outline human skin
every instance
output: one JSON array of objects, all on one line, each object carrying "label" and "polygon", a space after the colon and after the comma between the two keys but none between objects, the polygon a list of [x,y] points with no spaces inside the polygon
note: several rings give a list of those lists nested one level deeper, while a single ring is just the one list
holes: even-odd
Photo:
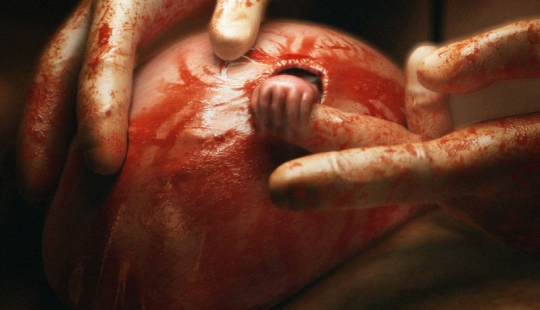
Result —
[{"label": "human skin", "polygon": [[[67,273],[71,276],[71,280],[67,280],[73,282],[70,282],[74,285],[69,288],[68,287],[67,292],[63,292],[65,298],[71,301],[72,302],[79,302],[83,303],[87,302],[88,298],[92,299],[92,295],[78,295],[80,294],[84,294],[84,289],[83,287],[81,292],[77,289],[73,290],[73,286],[74,287],[77,288],[80,282],[78,281],[83,281],[84,283],[88,283],[85,281],[90,281],[91,284],[93,280],[82,280],[80,279],[85,279],[86,275],[88,272],[92,273],[91,267],[89,268],[87,264],[83,261],[79,260],[78,262],[76,258],[75,257],[75,261],[72,261],[68,260],[70,265],[71,263],[73,269],[67,271]],[[125,256],[120,254],[120,256],[112,255],[110,259],[111,260],[107,259],[108,264],[102,265],[103,270],[107,269],[108,270],[113,270],[112,274],[117,275],[115,271],[117,267],[114,266],[117,264],[121,264],[119,265],[125,266],[126,269],[120,269],[124,271],[122,272],[128,272],[126,273],[122,273],[120,277],[116,279],[114,277],[105,279],[103,279],[104,283],[112,283],[110,282],[115,283],[121,287],[123,287],[124,283],[128,283],[128,279],[137,279],[137,276],[130,272],[129,270],[133,270],[131,266],[136,266],[142,263],[136,260],[130,259],[129,255]],[[317,143],[312,143],[315,141],[310,139],[305,139],[305,136],[301,136],[299,141],[297,141],[299,145],[304,145],[301,143],[306,143],[305,148],[313,151],[317,151],[322,150],[325,148],[334,149],[336,148],[336,144],[330,145],[326,142],[331,142],[343,135],[344,136],[345,136],[349,139],[353,139],[352,136],[347,135],[345,134],[341,134],[335,135],[330,134],[330,138],[323,142],[322,144],[320,140],[316,140]],[[418,135],[408,132],[402,127],[400,128],[403,129],[403,132],[398,131],[397,129],[393,131],[391,130],[389,131],[394,133],[394,140],[390,142],[387,143],[391,145],[398,143],[399,142],[413,142],[415,143],[420,141],[421,139]],[[322,107],[325,105],[322,105],[319,110],[319,107],[313,110],[315,119],[323,119],[324,121],[321,124],[326,126],[313,126],[317,123],[314,120],[311,124],[313,128],[325,129],[332,128],[336,129],[338,127],[328,126],[328,122],[325,122],[329,119],[326,119],[318,113],[323,113],[323,115],[330,110],[327,109]],[[525,255],[526,256],[522,256],[517,252],[510,251],[512,255],[511,254],[512,258],[518,260],[523,259],[527,262],[527,266],[533,266],[536,264],[535,263],[534,259],[529,258]],[[127,232],[129,232],[133,230],[128,228],[125,227],[118,232],[118,233],[114,230],[112,235],[113,235],[112,239],[108,240],[113,240],[111,244],[112,244],[113,248],[117,248],[116,247],[115,245],[119,243],[117,238],[118,235],[122,236],[123,235],[122,231]],[[339,117],[349,117],[354,120],[354,117],[360,117],[356,113],[349,113],[352,112],[359,112],[357,111],[353,111],[349,110],[349,112],[340,111],[334,111],[332,112],[334,116],[339,115]],[[461,257],[465,257],[466,258],[472,256],[470,255],[474,256],[477,252],[475,252],[473,248],[466,246],[466,251],[465,251]],[[483,213],[479,212],[478,217],[477,215],[476,219],[481,219],[482,217],[483,216],[487,214],[489,219],[493,213],[493,209],[489,210],[490,209],[482,209]],[[123,209],[118,209],[119,215],[116,217],[121,221],[117,223],[122,226],[123,221],[122,220],[130,217],[128,216],[123,214],[125,214]],[[436,273],[432,276],[434,277],[434,281],[440,281],[441,277],[443,279],[448,277],[448,275],[443,273],[444,274],[441,274],[437,272],[437,268],[435,267],[434,273]],[[347,123],[345,124],[354,124],[358,125],[358,123],[362,123],[365,125],[370,118],[366,118],[363,120],[359,118],[354,121],[345,122]],[[492,127],[488,128],[489,129],[493,129],[497,133],[503,133],[505,132],[501,130],[501,124],[494,123]],[[329,206],[331,207],[335,205],[339,207],[340,201],[345,201],[345,206],[347,202],[347,201],[342,199],[338,199],[337,200],[335,196],[334,197]],[[333,281],[336,281],[344,285],[350,285],[350,282],[343,280],[343,276],[339,276],[337,280],[331,280],[330,283],[336,283]],[[496,247],[496,249],[493,254],[495,258],[499,257],[500,254],[501,256],[501,251],[504,255],[504,251],[501,249],[503,248]],[[127,293],[130,297],[126,297],[125,301],[123,302],[129,302],[126,300],[130,300],[135,302],[136,303],[131,297],[137,295],[137,292],[130,291]],[[143,291],[144,297],[144,302],[148,302],[148,301],[153,298],[147,296],[152,296],[152,293],[148,293],[148,291]],[[55,253],[59,252],[57,251],[54,246],[51,250],[47,250],[53,261],[58,258],[52,258],[56,254],[52,254],[50,253]],[[430,246],[432,246],[436,247],[437,244],[440,244],[440,240],[436,240],[429,238]],[[532,304],[535,300],[530,298],[530,292],[527,291],[525,295],[526,295],[528,303]],[[481,241],[483,245],[487,246],[488,250],[490,247],[490,242],[485,239],[480,238],[483,240]],[[331,300],[334,298],[344,297],[342,295],[337,294],[333,296],[323,295],[320,296],[325,296]],[[78,209],[77,208],[76,213],[81,214],[83,214],[87,212],[84,207],[82,209]],[[525,128],[529,126],[529,129],[533,129],[535,127],[530,125],[532,125],[530,121],[524,123]],[[431,226],[432,222],[429,220],[425,223],[420,220],[419,223],[423,223],[429,226],[430,229],[434,229]],[[396,188],[396,192],[395,190],[396,195],[395,196],[399,198],[399,197],[402,193],[400,190],[400,188]],[[411,265],[415,265],[410,261],[407,262],[407,267],[405,270],[410,273],[410,269],[408,269]],[[522,268],[521,265],[520,268],[513,269],[511,269],[513,273],[514,271],[519,273],[518,274],[519,276],[522,271],[523,270],[519,269]],[[366,138],[362,137],[365,140],[360,143],[365,143],[368,147],[373,145],[372,141],[366,143]],[[194,298],[192,297],[194,296],[189,294],[197,294],[196,291],[196,286],[191,286],[193,287],[191,288],[195,290],[195,293],[192,293],[186,292],[187,295],[190,295],[190,298]],[[66,184],[68,184],[71,186],[74,184],[73,179],[68,177],[68,180]],[[115,298],[119,298],[119,300],[122,300],[126,295],[116,295],[112,296]],[[370,137],[371,135],[368,130],[364,131],[360,131],[366,136]],[[152,221],[144,218],[140,221],[144,222],[148,222],[150,226],[152,225]],[[104,299],[99,301],[100,302],[106,303],[107,296],[103,294],[102,298]],[[375,138],[376,143],[384,144],[385,143],[381,143],[381,137]],[[341,147],[347,148],[350,146],[348,145],[344,145],[338,142],[338,146]],[[126,176],[125,179],[132,180],[137,179],[137,177],[134,177]],[[117,198],[112,198],[112,204],[118,204]],[[363,283],[360,278],[358,283],[357,281],[353,286],[357,285],[361,285]],[[73,225],[77,227],[79,230],[81,226],[76,223],[73,223],[68,225]],[[523,297],[523,293],[519,294],[513,296],[517,296],[516,299]],[[76,171],[77,172],[72,171],[73,175],[80,176],[81,174]],[[191,169],[186,169],[188,170],[184,170],[184,173],[190,174]],[[322,287],[328,289],[328,293],[329,292],[333,291],[327,286],[325,285]],[[67,195],[68,196],[64,196],[69,201],[69,199],[75,199],[71,196]],[[173,213],[173,217],[171,218],[173,225],[175,222],[175,217]],[[381,127],[382,126],[376,126],[377,131],[380,131]],[[460,140],[464,137],[462,136],[458,136],[456,140]],[[135,106],[135,108],[134,113],[138,113],[137,106]],[[454,229],[447,233],[451,235],[454,231],[455,227]],[[91,244],[91,242],[84,242],[83,240],[82,244]],[[215,229],[219,230],[220,225],[216,225]],[[482,263],[482,260],[478,260],[474,262],[477,263]],[[76,165],[80,165],[80,161],[75,161]],[[205,302],[207,302],[212,303],[209,300],[207,296]],[[457,144],[458,148],[453,149],[457,151],[461,150]],[[251,59],[249,58],[254,56],[250,55],[247,55],[247,59]],[[407,236],[406,237],[407,240],[411,240],[409,236],[405,233]],[[521,121],[526,121],[526,118],[521,118],[520,117]],[[396,138],[396,137],[398,133],[401,135],[400,138]],[[228,189],[223,191],[227,192],[232,192],[230,191],[232,190]],[[221,237],[219,242],[224,242],[223,237],[222,239]],[[391,254],[394,255],[399,254],[399,253],[392,252]],[[522,237],[520,236],[515,234],[513,235],[518,237],[518,239]],[[215,184],[212,182],[208,182],[208,179],[205,180],[210,184]],[[48,224],[53,226],[54,227],[55,227],[54,221],[53,220],[53,224]],[[54,228],[50,229],[49,227],[49,231],[53,231],[54,233]],[[517,125],[518,124],[515,120],[513,125]],[[245,198],[246,200],[246,195],[244,194],[241,196]],[[500,278],[505,279],[504,275],[503,274]],[[54,213],[53,214],[53,219],[54,217],[55,216],[59,216]],[[417,258],[426,257],[422,255],[421,255]],[[205,196],[205,200],[210,198],[207,196]],[[463,203],[459,205],[465,206],[467,205]],[[299,223],[296,227],[302,227]],[[299,302],[303,300],[306,301],[300,297]],[[479,131],[480,131],[480,127],[475,128]],[[226,252],[220,251],[221,255]],[[132,278],[127,274],[131,274],[131,276],[136,278]],[[459,242],[462,242],[462,239],[458,239]],[[301,142],[302,138],[304,138],[304,142]],[[476,169],[478,169],[478,165],[472,165],[476,166]],[[471,237],[471,235],[467,233],[467,236]],[[287,238],[284,239],[290,240],[291,237]],[[535,280],[534,276],[531,280],[533,281]],[[345,106],[346,108],[347,104],[341,107],[343,108]],[[134,135],[135,139],[137,138],[137,135]],[[435,185],[440,184],[435,182],[434,182]],[[516,208],[513,210],[521,210],[517,208]],[[301,216],[306,216],[306,214],[302,214]],[[116,253],[117,249],[112,251]],[[68,172],[71,169],[73,168],[68,168]],[[530,217],[531,214],[527,212],[527,213]],[[128,225],[130,224],[124,224],[129,226],[126,227],[132,227]],[[453,249],[452,251],[449,252],[455,253]],[[134,133],[138,132],[134,129]],[[436,193],[438,192],[436,191],[430,191]],[[424,197],[426,197],[426,193],[424,193]],[[407,232],[409,230],[404,230],[404,232]],[[60,235],[64,235],[66,234],[60,233]],[[308,266],[309,264],[305,263],[307,264],[303,266]],[[178,157],[175,157],[176,160],[178,160]],[[464,241],[467,246],[467,241]],[[210,242],[209,246],[213,245]],[[129,247],[129,244],[124,246]],[[359,258],[360,261],[362,261],[362,258]],[[337,272],[338,275],[342,273],[338,272]],[[468,132],[469,137],[470,136],[470,132]],[[342,270],[349,270],[346,268]],[[239,296],[236,294],[234,294],[234,296]],[[150,298],[151,299],[146,299],[146,297]],[[355,145],[349,145],[352,147]],[[59,198],[61,202],[61,200],[63,198]],[[503,202],[507,203],[507,200]],[[492,203],[491,206],[495,206]],[[337,214],[333,215],[337,217]],[[489,220],[487,224],[490,224]],[[221,234],[222,237],[225,234]],[[51,237],[51,234],[47,236]],[[52,239],[56,239],[53,236]],[[172,274],[176,274],[173,271]],[[332,275],[328,277],[332,278]],[[324,288],[323,291],[327,291]],[[294,305],[297,302],[293,302]],[[166,114],[169,115],[168,111]],[[369,127],[374,127],[372,126],[366,126]],[[516,150],[515,146],[513,149]],[[325,110],[329,110],[327,111],[325,113]],[[525,197],[526,199],[530,197]],[[112,211],[113,213],[117,211]],[[72,233],[67,233],[68,235]],[[291,276],[292,277],[293,276],[289,274],[289,276]],[[318,299],[314,298],[316,299],[314,300],[320,300]],[[355,132],[359,132],[357,131],[352,131]],[[135,294],[133,295],[129,295],[130,294]],[[371,125],[375,125],[377,124],[373,124]],[[310,149],[310,147],[314,147],[312,148]],[[446,149],[450,149],[452,148],[448,148]],[[94,186],[94,190],[96,189]],[[76,198],[80,198],[79,196]],[[403,199],[402,197],[399,199]],[[327,216],[325,213],[325,217]],[[519,225],[515,227],[519,227]],[[531,237],[535,237],[534,235]],[[521,245],[523,244],[519,244],[517,245]],[[229,73],[231,72],[226,71]],[[63,224],[59,225],[62,226]],[[281,229],[283,230],[282,226]],[[328,89],[328,87],[325,88]],[[389,123],[388,126],[390,126]],[[231,181],[230,178],[229,181]],[[527,211],[527,209],[524,210]],[[414,238],[411,239],[414,240]],[[108,252],[108,250],[105,251]],[[314,291],[317,292],[317,290]],[[234,65],[233,68],[235,67]],[[343,126],[346,127],[348,126]],[[380,156],[379,159],[381,158]],[[185,168],[187,167],[182,167]],[[138,191],[141,192],[143,191]],[[135,212],[137,211],[132,211]],[[517,217],[520,218],[522,217]],[[459,224],[458,227],[460,226]],[[494,227],[497,228],[499,227]],[[94,254],[89,254],[92,255]],[[259,257],[261,256],[256,256]],[[503,266],[505,265],[504,263]],[[155,280],[158,281],[160,280]],[[132,283],[134,282],[129,282]],[[170,294],[172,293],[167,293]],[[81,299],[78,298],[83,298]]]},{"label": "human skin", "polygon": [[[536,223],[539,215],[538,196],[535,188],[540,182],[540,167],[537,160],[539,153],[540,124],[538,113],[531,113],[490,120],[451,131],[453,127],[443,92],[462,93],[466,87],[479,87],[500,81],[492,87],[504,87],[504,79],[539,77],[538,66],[531,65],[539,61],[538,20],[531,20],[513,23],[440,48],[422,47],[411,56],[407,69],[406,113],[410,131],[420,135],[426,141],[373,148],[354,149],[315,155],[292,161],[277,169],[269,181],[274,202],[284,208],[301,209],[319,208],[332,209],[355,207],[372,207],[390,202],[435,203],[453,210],[509,244],[536,252],[540,247],[540,232]],[[336,203],[343,195],[355,202],[347,206]],[[306,192],[304,196],[294,195],[299,190]],[[291,137],[290,142],[295,143],[295,137]],[[493,103],[499,99],[492,97]]]},{"label": "human skin", "polygon": [[51,40],[41,58],[30,88],[27,105],[21,121],[22,125],[18,135],[17,158],[20,191],[28,200],[37,201],[49,198],[54,190],[65,160],[68,143],[75,129],[85,153],[85,159],[90,168],[97,173],[108,175],[118,171],[124,160],[127,148],[128,111],[130,106],[133,70],[137,61],[137,53],[173,25],[193,14],[215,9],[213,17],[208,25],[214,50],[220,57],[229,60],[239,57],[253,45],[266,4],[265,0],[250,1],[212,0],[182,1],[158,0],[128,1],[117,0],[83,0]]},{"label": "human skin", "polygon": [[256,86],[250,100],[250,106],[257,125],[260,130],[267,130],[288,135],[293,134],[302,127],[308,125],[310,118],[313,105],[320,101],[322,94],[322,83],[318,76],[307,73],[303,70],[300,72],[294,71],[282,73],[269,78]]},{"label": "human skin", "polygon": [[[102,307],[161,309],[166,305],[173,309],[191,306],[201,309],[229,308],[256,309],[271,307],[375,242],[383,234],[414,217],[426,206],[398,205],[359,211],[297,213],[276,209],[268,198],[268,173],[285,160],[305,154],[306,150],[392,143],[416,138],[402,126],[403,77],[399,69],[374,50],[345,35],[318,26],[289,23],[268,23],[264,28],[254,49],[244,57],[234,62],[224,62],[212,55],[207,34],[191,37],[165,51],[141,68],[135,80],[135,92],[130,118],[130,146],[126,163],[119,175],[105,178],[92,173],[84,167],[80,146],[75,140],[45,225],[43,240],[45,271],[53,288],[69,308]],[[320,76],[324,90],[321,101],[309,122],[302,150],[256,131],[249,106],[253,90],[265,80],[292,67]],[[361,134],[344,132],[335,138],[344,122],[357,123],[357,129],[372,127]]]},{"label": "human skin", "polygon": [[[397,231],[381,239],[377,246],[357,256],[336,270],[328,274],[276,308],[291,310],[314,309],[329,310],[366,309],[461,309],[465,307],[477,309],[510,308],[537,309],[540,305],[537,292],[540,288],[540,276],[536,271],[540,263],[537,256],[507,246],[507,244],[537,252],[536,227],[538,208],[533,202],[539,198],[534,196],[538,172],[534,165],[526,164],[527,170],[514,175],[518,185],[512,187],[503,179],[505,168],[500,159],[496,169],[500,173],[493,178],[503,181],[493,189],[484,192],[484,197],[464,196],[440,204],[443,208],[431,210],[400,227]],[[435,51],[439,52],[435,46],[421,46],[410,55],[407,67],[407,112],[409,129],[432,138],[447,135],[452,129],[452,120],[446,98],[440,93],[425,88],[416,77],[416,64]],[[316,92],[306,79],[265,80],[268,89],[274,92],[257,94],[252,99],[252,105],[269,105],[268,109],[275,108],[276,102],[270,100],[280,94],[280,83],[287,82],[286,90],[294,86],[314,96]],[[463,142],[472,137],[488,137],[497,131],[502,134],[508,126],[519,126],[520,121],[526,121],[527,117],[507,118],[508,123],[494,122],[482,127],[477,125],[476,131],[455,137]],[[432,188],[436,180],[423,182],[426,191],[419,194],[428,201],[439,199],[430,197],[437,196],[441,190]],[[265,130],[295,142],[290,134],[283,135],[283,126],[264,126]],[[278,96],[283,100],[280,105],[302,111],[299,100],[286,101],[287,96]],[[513,162],[511,170],[519,167],[521,160],[507,154],[507,162]],[[536,127],[537,119],[533,117],[531,122],[526,122],[522,130]],[[470,180],[466,187],[467,191],[474,192],[475,187]],[[477,166],[476,173],[481,173],[481,165],[477,160],[471,164]],[[483,100],[498,100],[483,92]],[[275,112],[273,117],[283,117],[285,125],[288,119]],[[253,102],[260,99],[259,95],[268,97],[257,103]],[[504,148],[501,144],[497,152],[504,153]],[[515,139],[511,133],[504,141]],[[529,139],[538,135],[529,131]],[[524,150],[530,157],[535,156],[530,151]],[[538,142],[529,142],[534,149]],[[512,150],[520,157],[518,148]],[[410,195],[410,191],[404,191],[404,196]],[[365,165],[364,170],[369,171],[369,167]]]},{"label": "human skin", "polygon": [[[477,235],[474,233],[467,233],[463,234],[462,242],[467,245],[470,245],[470,252],[465,252],[453,251],[452,249],[458,248],[459,243],[448,243],[437,239],[437,232],[439,232],[439,221],[432,225],[428,225],[427,229],[421,231],[425,234],[422,238],[401,238],[398,240],[400,244],[404,243],[410,246],[409,249],[417,250],[414,245],[420,241],[431,240],[430,246],[423,247],[425,250],[425,254],[439,252],[434,251],[443,247],[447,248],[450,252],[446,252],[440,255],[446,257],[459,257],[468,261],[465,263],[456,265],[461,268],[465,265],[471,268],[475,266],[481,267],[485,267],[486,265],[491,266],[488,261],[476,260],[480,256],[486,257],[486,248],[491,249],[492,242],[480,238],[480,240],[473,238]],[[519,274],[530,273],[530,270],[539,270],[537,268],[528,263],[523,264],[523,255],[512,251],[510,251],[512,255],[508,255],[509,250],[495,246],[495,250],[492,251],[499,254],[494,255],[490,255],[485,259],[494,258],[504,258],[507,262],[501,266],[495,266],[496,270],[507,269],[510,276],[522,264],[524,271],[519,271],[517,276],[512,276],[512,279],[519,279],[520,278]],[[506,278],[507,282],[503,287],[500,281],[496,282],[499,289],[493,289],[493,294],[487,295],[493,297],[492,300],[497,300],[509,302],[509,306],[515,306],[515,304],[523,304],[530,299],[534,300],[534,298],[528,298],[525,295],[515,300],[511,298],[506,298],[509,292],[515,291],[518,287],[533,291],[533,294],[528,297],[534,297],[536,286],[530,285],[518,286],[519,282],[518,280],[510,281],[511,279]],[[476,284],[471,286],[471,280],[466,278],[463,282],[463,287],[459,290],[464,293],[459,300],[470,298],[469,302],[475,302],[479,303],[473,308],[480,309],[482,305],[489,309],[493,308],[489,305],[485,305],[486,298],[475,298],[473,294],[466,294],[466,287],[474,287],[478,285],[482,285],[482,281],[474,282]],[[414,267],[415,265],[411,264],[409,283],[411,278],[415,279],[418,275]],[[521,276],[526,281],[521,281],[522,284],[526,283],[530,284],[534,275],[529,276]],[[365,264],[366,268],[359,269],[361,273],[372,272],[369,264]],[[360,305],[368,299],[376,303],[377,298],[373,298],[372,294],[362,300],[359,304]],[[457,303],[455,296],[450,290],[447,301],[452,301]],[[437,259],[427,261],[426,264],[433,266],[440,266],[435,264],[435,262],[440,260],[436,254]],[[374,261],[380,261],[389,256],[382,254],[379,256],[375,256]],[[441,307],[440,300],[434,299],[436,300],[431,300],[437,308]],[[310,296],[312,303],[320,299],[312,298],[315,296],[321,296],[316,294]],[[379,299],[380,302],[385,302],[388,296],[386,293],[385,296]],[[464,277],[468,274],[463,270],[470,270],[462,268],[460,272]],[[385,244],[389,244],[384,242],[377,248],[381,248],[388,250],[385,246]],[[476,241],[471,245],[466,239],[471,239],[471,237]],[[454,230],[450,230],[449,235],[453,238],[455,234]],[[417,299],[411,298],[410,300],[424,301],[425,300],[419,297]],[[396,302],[400,301],[398,294],[396,294]],[[446,307],[451,309],[451,304],[447,303]],[[421,261],[423,260],[421,255],[417,258]],[[401,260],[401,265],[405,265],[405,261]],[[336,293],[336,290],[329,290],[329,292]],[[366,288],[358,290],[366,292]],[[480,294],[477,289],[474,293]],[[356,296],[363,296],[362,294],[356,294]],[[432,220],[431,218],[427,218],[426,221]],[[444,277],[441,277],[441,281],[444,281]],[[304,309],[312,309],[312,305],[311,308],[307,307]],[[530,262],[528,258],[524,260]],[[506,279],[501,277],[501,281]],[[421,220],[415,222],[422,222],[422,218]],[[448,228],[445,224],[443,227]],[[459,309],[459,305],[455,306]],[[319,293],[322,291],[315,291]],[[485,275],[489,278],[488,274]],[[339,296],[337,293],[335,296]],[[416,252],[420,254],[421,252]]]}]

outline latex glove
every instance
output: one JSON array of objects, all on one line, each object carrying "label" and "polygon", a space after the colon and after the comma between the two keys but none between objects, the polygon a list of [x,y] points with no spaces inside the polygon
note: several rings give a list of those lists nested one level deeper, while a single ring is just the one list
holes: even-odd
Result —
[{"label": "latex glove", "polygon": [[[407,68],[407,114],[412,132],[418,134],[417,141],[428,138],[428,141],[366,148],[355,148],[342,151],[317,154],[289,162],[281,166],[271,175],[269,184],[273,201],[282,208],[311,209],[362,208],[401,203],[434,203],[451,208],[498,237],[523,248],[534,250],[540,249],[540,194],[538,190],[540,183],[540,114],[522,115],[475,124],[438,137],[452,129],[444,96],[432,91],[461,92],[470,90],[471,80],[476,89],[505,78],[540,77],[540,21],[516,23],[442,48],[426,56],[416,69],[416,63],[432,49],[425,46],[413,53]],[[433,89],[428,90],[418,83],[417,76],[423,84]],[[484,102],[487,110],[492,102]]]},{"label": "latex glove", "polygon": [[[136,52],[172,25],[187,16],[213,4],[212,0],[83,0],[70,17],[52,39],[41,58],[31,89],[27,106],[18,135],[18,174],[21,192],[25,197],[33,200],[47,197],[55,187],[65,159],[68,143],[76,127],[87,165],[94,171],[101,174],[113,174],[121,168],[127,151],[127,130],[133,71],[136,64]],[[255,41],[266,4],[265,0],[257,1],[218,0],[209,27],[215,53],[224,59],[229,60],[239,57],[250,48]]]}]

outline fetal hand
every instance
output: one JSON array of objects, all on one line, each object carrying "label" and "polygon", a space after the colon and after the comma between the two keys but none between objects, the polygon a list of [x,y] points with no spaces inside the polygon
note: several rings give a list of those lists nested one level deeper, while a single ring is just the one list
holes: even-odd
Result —
[{"label": "fetal hand", "polygon": [[253,114],[257,125],[260,129],[269,131],[280,136],[290,136],[294,134],[309,123],[312,108],[320,99],[320,92],[316,84],[311,82],[307,78],[286,74],[281,74],[269,78],[255,87],[250,103]]},{"label": "fetal hand", "polygon": [[[423,47],[415,52],[411,60],[407,67],[408,78],[406,111],[411,131],[422,136],[426,141],[364,148],[356,148],[313,155],[287,163],[277,169],[270,177],[270,186],[273,202],[284,208],[328,208],[332,209],[373,207],[397,203],[436,203],[458,212],[490,233],[516,246],[535,251],[540,250],[540,230],[537,224],[540,219],[540,197],[536,189],[540,184],[540,147],[540,112],[513,116],[472,125],[452,131],[444,94],[461,93],[480,89],[497,81],[510,78],[540,77],[540,64],[540,21],[527,21],[517,23],[476,36],[470,39],[437,49]],[[494,101],[489,99],[484,102],[487,110]],[[467,51],[476,51],[471,56]],[[505,102],[510,107],[514,102]]]}]

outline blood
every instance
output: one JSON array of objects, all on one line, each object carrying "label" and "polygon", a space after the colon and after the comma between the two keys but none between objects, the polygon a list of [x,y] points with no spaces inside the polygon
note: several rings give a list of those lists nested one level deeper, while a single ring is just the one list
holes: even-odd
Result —
[{"label": "blood", "polygon": [[99,28],[98,33],[98,44],[101,49],[103,49],[109,45],[110,38],[112,34],[112,28],[106,23],[105,23]]},{"label": "blood", "polygon": [[[285,288],[300,287],[302,278],[314,276],[313,271],[300,271],[313,264],[313,251],[321,253],[323,247],[330,247],[336,256],[342,256],[358,245],[353,236],[366,221],[365,217],[378,220],[370,226],[372,238],[390,222],[386,217],[377,217],[375,213],[386,212],[382,209],[363,211],[339,211],[330,216],[315,212],[295,213],[277,209],[270,203],[267,187],[267,178],[276,167],[294,156],[285,154],[289,148],[278,141],[267,140],[256,134],[254,130],[243,134],[233,129],[249,119],[248,99],[257,79],[247,79],[241,90],[243,94],[239,101],[221,103],[212,98],[213,94],[222,91],[219,82],[210,84],[207,77],[196,75],[189,68],[189,64],[184,60],[178,64],[178,78],[182,83],[163,83],[158,92],[164,94],[157,105],[131,118],[131,127],[135,129],[130,136],[130,150],[119,184],[128,184],[135,180],[148,180],[142,188],[134,188],[126,191],[153,191],[152,202],[144,205],[144,214],[157,214],[160,207],[170,204],[181,208],[182,230],[191,240],[205,240],[197,263],[212,269],[211,273],[201,272],[199,276],[205,290],[213,293],[206,302],[240,295],[248,286],[257,298]],[[246,55],[252,61],[273,65],[307,63],[311,58],[308,52],[315,47],[315,39],[306,39],[296,53],[285,53],[286,46],[282,46],[277,58],[260,49],[255,49]],[[208,110],[218,106],[225,111],[233,111],[236,116],[228,121],[230,130],[222,131],[205,125],[201,116]],[[345,77],[334,83],[345,82],[341,89],[330,88],[328,92],[344,98],[359,98],[367,89],[346,92],[352,82],[346,80],[359,77],[344,71]],[[290,238],[295,235],[314,236],[332,222],[338,225],[327,237],[334,235],[340,242],[334,243],[327,240],[307,239],[299,243]],[[373,86],[371,96],[379,96],[384,88],[399,87],[383,79],[368,79],[375,74],[366,72],[364,84]],[[194,285],[184,288],[184,296],[202,296],[201,286]],[[389,101],[401,102],[402,89],[384,92]],[[260,259],[269,256],[282,264],[280,268],[265,266],[267,260]],[[111,206],[125,204],[126,197],[120,196],[117,202],[112,201]],[[165,135],[156,136],[164,124],[168,124]],[[166,237],[154,242],[166,247]],[[331,68],[329,58],[320,62]],[[202,68],[201,74],[208,74],[213,71]],[[349,70],[358,74],[358,68],[351,66]],[[305,195],[306,191],[298,191],[297,195]],[[255,244],[266,244],[262,248]],[[150,161],[148,153],[153,154]]]},{"label": "blood", "polygon": [[[274,55],[257,47],[247,58],[231,64],[218,62],[211,53],[200,53],[204,48],[188,49],[178,45],[146,65],[137,77],[131,118],[128,155],[121,173],[106,182],[91,174],[80,173],[80,158],[71,158],[48,225],[45,248],[50,273],[70,274],[72,266],[88,265],[82,300],[92,301],[98,295],[102,308],[117,302],[131,304],[142,303],[149,309],[197,307],[206,308],[262,309],[275,305],[374,241],[382,232],[412,216],[416,210],[410,206],[393,206],[359,211],[345,210],[329,213],[317,211],[295,212],[278,209],[269,200],[268,177],[277,166],[306,152],[278,140],[259,135],[253,128],[249,107],[249,98],[257,81],[296,63],[310,64],[315,57],[295,51]],[[335,58],[319,55],[316,69],[327,68],[333,80],[332,66],[356,68],[347,57]],[[355,100],[358,94],[340,87],[328,88],[326,96]],[[288,38],[297,36],[292,25],[273,24],[265,27],[285,32]],[[204,35],[184,41],[185,46],[209,46]],[[242,65],[250,76],[233,74]],[[138,96],[137,90],[145,89],[144,97]],[[315,46],[314,40],[308,40],[307,46]],[[67,243],[70,251],[60,251]],[[56,288],[66,282],[53,282]],[[398,102],[388,104],[402,105],[400,97]]]}]

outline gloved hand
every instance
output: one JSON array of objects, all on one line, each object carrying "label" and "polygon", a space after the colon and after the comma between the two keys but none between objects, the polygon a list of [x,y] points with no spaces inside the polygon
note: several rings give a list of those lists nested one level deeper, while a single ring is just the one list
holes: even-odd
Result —
[{"label": "gloved hand", "polygon": [[[75,128],[85,153],[85,159],[91,170],[105,175],[117,172],[123,163],[127,149],[127,131],[133,72],[136,62],[136,52],[178,21],[213,4],[212,0],[143,0],[139,1],[121,0],[83,0],[70,17],[52,39],[41,58],[30,92],[29,99],[22,121],[18,137],[18,174],[21,193],[27,198],[34,200],[47,197],[55,187],[67,153],[67,146]],[[250,48],[255,41],[267,1],[244,1],[218,0],[209,27],[215,53],[226,61],[239,57]]]},{"label": "gloved hand", "polygon": [[[411,133],[419,135],[416,142],[404,141],[400,144],[357,148],[317,154],[291,161],[278,168],[270,177],[270,188],[273,201],[282,208],[309,209],[363,208],[402,203],[436,203],[456,211],[482,228],[502,239],[517,246],[531,250],[538,250],[540,246],[540,194],[538,190],[540,183],[540,113],[523,114],[479,123],[453,130],[445,94],[463,93],[477,90],[500,80],[540,76],[540,20],[518,22],[441,48],[432,52],[433,47],[421,47],[412,54],[407,67],[406,112]],[[483,103],[487,110],[499,98],[488,98]],[[489,87],[504,87],[502,80]],[[510,108],[515,102],[504,102]],[[539,93],[537,87],[528,91]]]}]

